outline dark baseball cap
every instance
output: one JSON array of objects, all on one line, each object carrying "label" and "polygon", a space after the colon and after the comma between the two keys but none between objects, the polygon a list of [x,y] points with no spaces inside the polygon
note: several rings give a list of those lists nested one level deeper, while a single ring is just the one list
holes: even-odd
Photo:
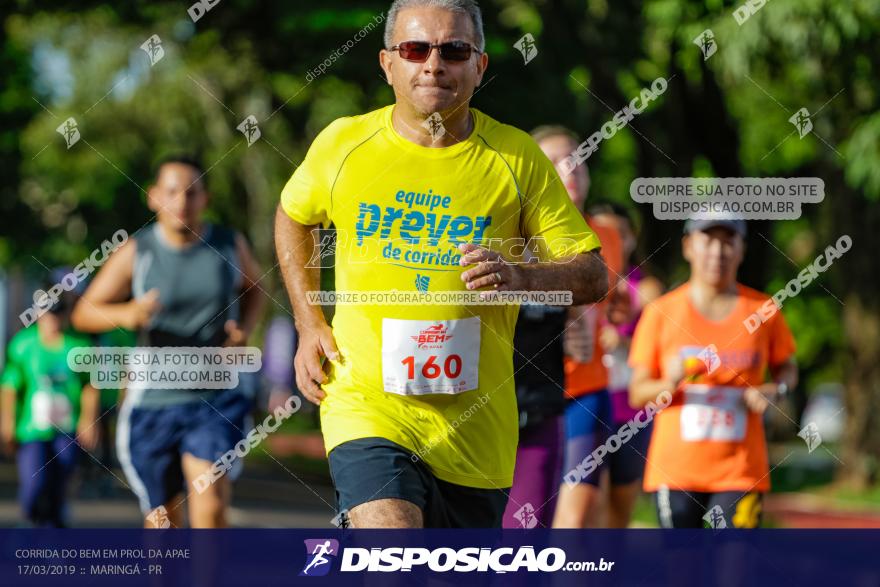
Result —
[{"label": "dark baseball cap", "polygon": [[720,218],[714,218],[710,219],[691,219],[687,220],[684,226],[684,233],[689,234],[696,231],[705,231],[717,227],[726,228],[743,237],[747,236],[747,226],[745,220],[740,219]]}]

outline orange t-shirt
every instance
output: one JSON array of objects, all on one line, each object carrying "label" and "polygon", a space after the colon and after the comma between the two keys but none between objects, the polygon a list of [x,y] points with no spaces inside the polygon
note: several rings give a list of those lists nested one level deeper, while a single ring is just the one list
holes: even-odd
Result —
[{"label": "orange t-shirt", "polygon": [[691,301],[688,283],[663,296],[646,307],[634,333],[629,360],[630,366],[647,369],[653,378],[664,377],[670,357],[694,357],[712,344],[717,348],[716,360],[708,360],[709,373],[697,376],[693,383],[683,383],[673,395],[672,403],[654,416],[654,427],[648,452],[644,480],[644,491],[657,491],[662,485],[674,490],[708,492],[741,491],[768,491],[770,487],[766,441],[761,416],[747,409],[742,399],[743,389],[765,383],[767,366],[777,366],[788,360],[795,351],[794,339],[781,313],[777,313],[751,335],[742,322],[769,298],[765,294],[738,284],[738,299],[730,315],[721,321],[711,321],[698,312]]},{"label": "orange t-shirt", "polygon": [[[568,328],[588,329],[591,337],[593,350],[590,359],[580,363],[567,355],[564,359],[566,397],[573,398],[595,392],[607,387],[608,381],[607,369],[602,361],[603,352],[599,340],[599,333],[606,306],[607,294],[599,303],[570,309]],[[616,282],[623,277],[623,251],[621,238],[617,230],[608,226],[596,224],[587,218],[588,225],[596,234],[601,244],[601,254],[607,266],[609,285],[612,289]]]}]

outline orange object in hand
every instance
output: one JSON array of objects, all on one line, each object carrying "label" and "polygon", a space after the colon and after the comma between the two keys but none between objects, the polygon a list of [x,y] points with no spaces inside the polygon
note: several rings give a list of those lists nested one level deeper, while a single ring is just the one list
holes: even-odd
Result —
[{"label": "orange object in hand", "polygon": [[684,359],[683,363],[685,376],[691,381],[695,380],[698,376],[708,372],[708,368],[704,361],[695,356],[691,356]]}]

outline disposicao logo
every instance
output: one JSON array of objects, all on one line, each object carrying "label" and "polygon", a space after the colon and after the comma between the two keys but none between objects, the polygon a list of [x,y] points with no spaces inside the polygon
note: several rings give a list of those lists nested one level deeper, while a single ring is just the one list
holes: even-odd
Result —
[{"label": "disposicao logo", "polygon": [[307,559],[304,567],[299,576],[324,576],[330,571],[333,561],[339,553],[339,544],[337,540],[331,539],[304,539],[307,555]]}]

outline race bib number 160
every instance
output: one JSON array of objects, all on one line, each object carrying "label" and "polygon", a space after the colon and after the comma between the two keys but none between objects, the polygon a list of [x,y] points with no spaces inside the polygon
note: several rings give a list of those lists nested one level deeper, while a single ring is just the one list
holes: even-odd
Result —
[{"label": "race bib number 160", "polygon": [[472,317],[463,319],[434,321],[383,319],[382,334],[382,372],[385,391],[405,395],[416,395],[440,393],[452,394],[473,390],[478,387],[480,344],[480,317]]}]

